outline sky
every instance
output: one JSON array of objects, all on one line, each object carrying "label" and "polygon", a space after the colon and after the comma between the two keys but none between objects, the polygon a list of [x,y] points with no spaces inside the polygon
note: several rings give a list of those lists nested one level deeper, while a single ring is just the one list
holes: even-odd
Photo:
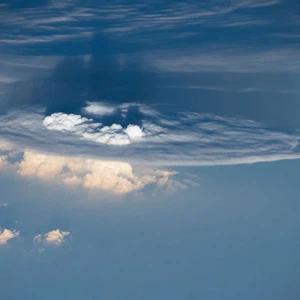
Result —
[{"label": "sky", "polygon": [[114,1],[38,0],[31,1],[5,0],[0,3],[0,294],[3,299],[206,299],[256,299],[261,300],[299,299],[300,242],[298,229],[300,157],[299,81],[300,75],[300,4],[298,0],[160,1],[141,2],[125,0]]}]

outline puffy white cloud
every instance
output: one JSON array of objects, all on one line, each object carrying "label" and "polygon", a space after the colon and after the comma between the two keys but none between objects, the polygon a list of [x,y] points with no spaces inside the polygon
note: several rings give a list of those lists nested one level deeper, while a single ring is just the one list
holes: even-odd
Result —
[{"label": "puffy white cloud", "polygon": [[63,168],[67,165],[64,157],[54,156],[43,154],[31,152],[25,152],[23,159],[19,164],[19,168],[18,173],[23,176],[34,176],[38,178],[47,179],[53,179],[61,173]]},{"label": "puffy white cloud", "polygon": [[63,131],[72,132],[79,134],[90,128],[94,128],[99,126],[102,124],[96,123],[91,123],[93,119],[88,119],[79,115],[71,114],[57,113],[55,113],[51,115],[44,118],[43,122],[44,126],[51,130]]},{"label": "puffy white cloud", "polygon": [[63,179],[64,184],[72,186],[73,185],[81,185],[82,183],[82,179],[78,176],[74,176],[76,175],[69,177]]},{"label": "puffy white cloud", "polygon": [[[51,115],[44,118],[43,124],[47,129],[52,130],[64,132],[69,132],[78,135],[87,140],[92,141],[97,143],[101,143],[111,145],[127,145],[134,141],[139,140],[146,135],[142,128],[136,125],[132,125],[130,124],[125,128],[118,124],[113,124],[110,126],[106,126],[100,127],[102,123],[93,122],[93,119],[88,119],[79,115],[59,113],[55,113]],[[147,130],[147,135],[151,135],[151,131]]]},{"label": "puffy white cloud", "polygon": [[3,207],[7,207],[8,205],[8,203],[0,203],[0,208]]},{"label": "puffy white cloud", "polygon": [[0,229],[0,245],[5,245],[9,242],[8,241],[19,236],[20,232],[15,230],[12,231],[8,229],[4,229],[2,232]]},{"label": "puffy white cloud", "polygon": [[[64,132],[69,132],[80,136],[84,139],[98,143],[113,145],[127,145],[137,141],[142,141],[144,137],[150,137],[153,135],[163,131],[163,128],[150,122],[145,120],[143,128],[137,125],[131,124],[124,128],[119,124],[113,124],[110,126],[104,126],[100,123],[92,121],[94,119],[89,119],[80,115],[60,113],[55,113],[44,118],[43,124],[48,130],[52,130]],[[120,105],[115,105],[115,106],[100,102],[87,102],[87,106],[83,108],[83,112],[92,115],[100,117],[107,115],[112,115],[120,110],[124,119],[127,116],[128,110],[131,106],[138,107],[142,114],[149,116],[156,116],[158,113],[145,105],[137,103],[124,103]]]},{"label": "puffy white cloud", "polygon": [[137,191],[143,189],[147,185],[154,183],[163,184],[167,182],[170,176],[174,175],[175,172],[164,170],[144,170],[142,174],[136,174],[133,169],[132,165],[126,162],[111,161],[73,157],[51,155],[32,152],[25,152],[22,160],[18,164],[18,173],[22,176],[35,177],[44,180],[49,180],[63,183],[67,185],[79,185],[89,189],[103,190],[117,194],[125,194],[133,191]]},{"label": "puffy white cloud", "polygon": [[[66,237],[70,235],[70,232],[66,231],[62,231],[58,229],[46,233],[44,236],[42,234],[36,235],[33,239],[34,243],[38,244],[42,243],[45,245],[61,246],[62,244],[66,242]],[[46,250],[43,248],[39,248],[39,252],[42,252]]]},{"label": "puffy white cloud", "polygon": [[65,237],[69,235],[71,233],[66,231],[61,231],[58,229],[52,231],[47,233],[45,236],[45,242],[52,245],[59,246],[64,242],[65,242]]},{"label": "puffy white cloud", "polygon": [[95,132],[86,132],[81,135],[84,139],[98,143],[101,143],[109,145],[127,145],[131,143],[131,142],[130,138],[128,134],[126,134],[121,125],[117,124],[113,124],[110,126],[106,126]]},{"label": "puffy white cloud", "polygon": [[145,134],[141,128],[139,126],[135,125],[128,125],[128,127],[124,130],[127,134],[131,140],[137,140],[145,136]]}]

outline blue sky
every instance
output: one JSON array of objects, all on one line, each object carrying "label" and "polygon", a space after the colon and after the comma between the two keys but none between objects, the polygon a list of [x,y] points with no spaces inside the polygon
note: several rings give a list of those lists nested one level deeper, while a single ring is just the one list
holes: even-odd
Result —
[{"label": "blue sky", "polygon": [[96,1],[13,1],[0,2],[0,216],[0,291],[5,299],[269,299],[298,299],[299,240],[298,230],[299,127],[300,29],[299,2],[291,0],[195,1],[151,1],[145,4],[134,1],[106,1],[100,4]]}]

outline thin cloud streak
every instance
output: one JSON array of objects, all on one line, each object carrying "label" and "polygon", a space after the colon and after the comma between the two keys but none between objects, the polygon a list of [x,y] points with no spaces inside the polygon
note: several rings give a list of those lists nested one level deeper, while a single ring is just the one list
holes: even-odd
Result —
[{"label": "thin cloud streak", "polygon": [[186,51],[162,51],[145,55],[144,59],[149,68],[162,72],[175,72],[179,73],[184,72],[190,73],[205,72],[232,72],[249,73],[268,72],[272,73],[277,72],[300,72],[300,55],[298,50],[292,47],[280,48],[275,49],[265,48],[260,50],[240,47],[232,48],[222,47],[222,48],[208,51],[204,51],[195,53]]},{"label": "thin cloud streak", "polygon": [[[49,5],[38,7],[31,7],[20,10],[16,9],[10,9],[9,5],[4,6],[0,13],[0,17],[3,29],[0,41],[1,44],[16,44],[47,43],[71,39],[76,36],[80,37],[87,38],[90,32],[94,32],[101,25],[102,31],[120,36],[129,34],[133,32],[158,31],[175,28],[186,28],[190,26],[200,25],[211,27],[219,27],[256,26],[265,24],[270,21],[266,18],[262,19],[258,19],[253,16],[251,18],[242,11],[246,9],[251,13],[254,10],[266,7],[271,7],[281,3],[278,1],[259,1],[251,0],[239,1],[233,0],[222,3],[218,1],[209,2],[209,5],[205,3],[200,3],[188,4],[184,2],[168,4],[162,2],[160,6],[148,4],[140,5],[136,4],[128,5],[123,4],[103,5],[100,9],[97,5],[97,2],[89,2],[89,6],[85,6],[81,3],[71,3],[67,5]],[[156,7],[160,7],[159,11]]]}]

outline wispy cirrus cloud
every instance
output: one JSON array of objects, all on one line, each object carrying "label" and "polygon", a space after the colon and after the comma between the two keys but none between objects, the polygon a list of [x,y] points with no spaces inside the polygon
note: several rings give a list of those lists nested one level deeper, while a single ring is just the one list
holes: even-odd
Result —
[{"label": "wispy cirrus cloud", "polygon": [[21,9],[13,8],[9,5],[4,5],[0,16],[3,28],[0,40],[0,44],[19,45],[17,44],[47,43],[73,39],[76,35],[79,38],[88,39],[90,33],[101,27],[103,32],[119,36],[131,33],[168,30],[176,28],[186,28],[200,25],[210,27],[229,27],[261,25],[270,22],[266,17],[262,18],[252,15],[252,11],[260,8],[276,6],[281,1],[262,1],[248,0],[240,1],[233,0],[224,2],[215,1],[194,3],[179,2],[170,4],[163,1],[159,4],[128,4],[120,3],[99,5],[96,1],[90,1],[88,4],[80,1],[73,2],[63,5],[54,5],[50,3],[39,6],[29,6]]},{"label": "wispy cirrus cloud", "polygon": [[292,94],[299,95],[300,93],[298,91],[290,89],[280,89],[272,88],[274,89],[269,88],[269,89],[265,88],[255,87],[236,88],[218,85],[215,86],[211,85],[175,85],[173,86],[165,86],[165,88],[176,89],[197,90],[204,90],[222,92],[227,92],[248,93],[253,93],[260,92],[271,93],[288,94]]},{"label": "wispy cirrus cloud", "polygon": [[39,74],[40,78],[47,76],[51,73],[54,67],[59,61],[61,58],[58,56],[33,56],[11,55],[1,55],[0,62],[0,83],[9,84],[13,83],[17,81],[24,81],[29,80],[36,77],[37,74]]},{"label": "wispy cirrus cloud", "polygon": [[64,41],[79,41],[83,38],[92,38],[93,34],[93,32],[87,31],[83,31],[85,32],[80,32],[76,34],[70,34],[66,33],[62,34],[56,34],[41,36],[20,35],[16,39],[12,34],[11,36],[7,35],[6,38],[1,39],[0,42],[4,44],[11,45],[22,45],[39,44],[50,43]]}]

